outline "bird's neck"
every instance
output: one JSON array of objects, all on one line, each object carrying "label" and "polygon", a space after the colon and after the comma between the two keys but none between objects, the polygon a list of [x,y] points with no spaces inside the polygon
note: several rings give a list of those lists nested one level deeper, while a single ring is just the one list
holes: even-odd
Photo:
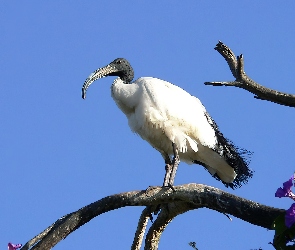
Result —
[{"label": "bird's neck", "polygon": [[121,77],[118,77],[114,80],[113,85],[117,85],[128,84],[128,83],[125,79]]},{"label": "bird's neck", "polygon": [[118,106],[126,115],[131,112],[134,108],[134,107],[137,103],[138,99],[136,93],[138,90],[138,85],[136,84],[128,84],[121,79],[122,78],[117,78],[113,83],[111,89],[111,93],[112,97],[115,101]]}]

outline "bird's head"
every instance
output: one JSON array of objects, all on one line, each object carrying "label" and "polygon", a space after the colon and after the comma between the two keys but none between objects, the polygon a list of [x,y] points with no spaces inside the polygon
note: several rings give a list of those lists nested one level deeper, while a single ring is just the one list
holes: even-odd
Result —
[{"label": "bird's head", "polygon": [[85,81],[82,88],[82,98],[85,99],[86,97],[86,92],[91,83],[98,79],[108,76],[116,76],[120,77],[123,82],[127,84],[131,83],[133,79],[134,75],[134,73],[133,69],[130,64],[126,59],[122,58],[118,58],[116,59],[106,66],[98,69],[93,72]]}]

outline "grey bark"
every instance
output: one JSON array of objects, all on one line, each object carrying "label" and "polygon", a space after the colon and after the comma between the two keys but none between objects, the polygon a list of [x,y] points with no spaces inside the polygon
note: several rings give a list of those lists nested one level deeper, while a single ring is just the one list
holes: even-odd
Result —
[{"label": "grey bark", "polygon": [[31,249],[38,250],[36,249],[45,250],[50,249],[78,228],[97,216],[115,209],[128,206],[155,206],[162,204],[163,208],[147,236],[146,244],[150,244],[151,247],[145,249],[156,249],[162,232],[170,221],[176,216],[190,210],[204,207],[215,210],[219,212],[229,214],[255,225],[270,229],[273,221],[276,217],[285,212],[285,210],[275,208],[263,205],[231,194],[223,191],[219,189],[201,184],[193,184],[193,183],[174,187],[175,192],[169,188],[156,187],[146,190],[134,191],[108,196],[86,206],[59,219],[41,233],[29,241],[21,248],[22,250]]},{"label": "grey bark", "polygon": [[254,98],[264,100],[270,101],[275,103],[291,107],[295,107],[295,95],[281,92],[267,88],[259,84],[253,80],[245,73],[244,68],[244,60],[242,54],[236,57],[232,50],[230,48],[220,41],[219,41],[215,48],[224,58],[228,64],[232,74],[236,80],[225,82],[227,81],[215,82],[205,82],[204,85],[223,86],[233,86],[241,88],[246,90],[254,94]]}]

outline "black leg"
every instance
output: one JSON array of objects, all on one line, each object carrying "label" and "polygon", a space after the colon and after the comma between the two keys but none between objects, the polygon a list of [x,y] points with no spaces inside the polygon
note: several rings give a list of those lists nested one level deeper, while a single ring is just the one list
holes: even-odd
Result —
[{"label": "black leg", "polygon": [[178,153],[178,149],[175,143],[172,143],[173,150],[174,156],[172,162],[172,169],[169,180],[169,186],[173,187],[175,177],[178,166],[180,162],[179,154]]},{"label": "black leg", "polygon": [[171,160],[169,156],[170,155],[165,155],[165,168],[166,172],[165,174],[163,186],[166,187],[168,186],[171,174],[172,169],[172,165]]}]

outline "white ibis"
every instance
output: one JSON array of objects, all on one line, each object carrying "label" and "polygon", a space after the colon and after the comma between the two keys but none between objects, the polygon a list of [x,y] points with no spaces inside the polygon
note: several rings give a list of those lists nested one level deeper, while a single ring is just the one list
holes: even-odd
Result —
[{"label": "white ibis", "polygon": [[82,89],[82,98],[86,99],[86,92],[91,83],[100,78],[108,76],[119,76],[114,81],[111,87],[111,94],[117,105],[127,117],[131,130],[139,135],[162,154],[166,165],[166,172],[163,185],[173,187],[175,174],[180,160],[190,164],[194,163],[202,165],[214,177],[224,183],[226,187],[240,187],[242,183],[246,183],[252,175],[252,171],[248,167],[248,163],[243,155],[249,151],[239,149],[233,145],[233,143],[225,138],[214,121],[209,115],[199,99],[191,95],[182,89],[166,81],[150,77],[143,77],[132,82],[134,76],[134,72],[129,62],[123,58],[118,58],[108,65],[93,72],[86,80]]}]

